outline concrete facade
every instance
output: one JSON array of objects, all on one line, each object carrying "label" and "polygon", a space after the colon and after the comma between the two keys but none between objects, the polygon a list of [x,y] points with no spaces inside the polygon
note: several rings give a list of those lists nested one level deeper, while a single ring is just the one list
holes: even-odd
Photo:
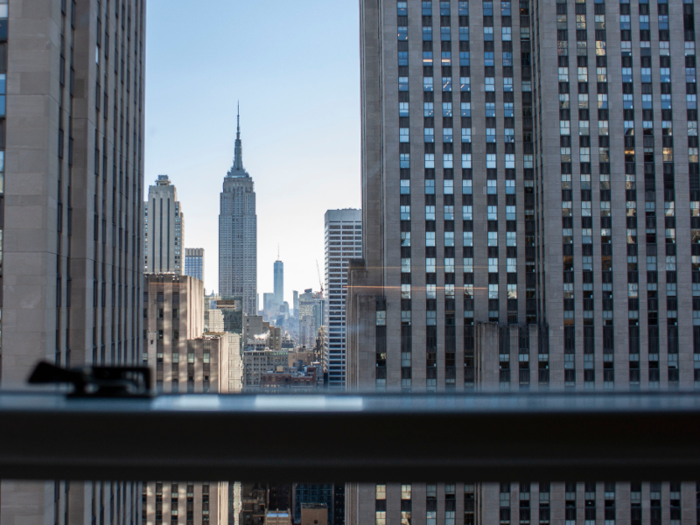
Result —
[{"label": "concrete facade", "polygon": [[185,223],[181,204],[178,200],[176,187],[172,184],[167,175],[159,175],[154,185],[149,186],[148,198],[144,204],[144,273],[161,273],[172,272],[178,274],[183,273],[184,237]]},{"label": "concrete facade", "polygon": [[165,522],[172,525],[185,525],[195,523],[204,525],[229,523],[229,482],[207,483],[169,482],[153,482],[144,485],[142,494],[143,506],[141,525],[159,525]]},{"label": "concrete facade", "polygon": [[[695,28],[698,15],[694,2],[550,0],[535,2],[441,2],[362,0],[361,7],[363,258],[351,264],[348,303],[348,381],[352,388],[420,392],[482,389],[576,390],[696,388],[700,383],[700,253],[700,179],[698,161]],[[675,521],[664,509],[688,509],[681,519],[695,520],[694,484],[579,484],[414,485],[405,495],[401,485],[350,486],[348,512],[350,523],[469,523],[500,519],[500,524],[535,520],[535,507],[541,508],[539,521],[566,520],[603,518],[603,508],[613,507],[623,521],[640,505],[664,508],[660,522]]]},{"label": "concrete facade", "polygon": [[[141,351],[141,321],[140,316],[142,257],[143,117],[144,19],[146,2],[133,0],[117,2],[39,0],[0,1],[0,167],[0,233],[2,349],[0,374],[3,388],[19,388],[39,359],[70,367],[97,364],[135,364]],[[135,522],[139,485],[130,483],[68,483],[64,482],[22,483],[3,481],[0,496],[0,519],[5,523],[53,523],[56,515],[73,523],[93,523],[97,509],[111,501],[114,513]]]}]

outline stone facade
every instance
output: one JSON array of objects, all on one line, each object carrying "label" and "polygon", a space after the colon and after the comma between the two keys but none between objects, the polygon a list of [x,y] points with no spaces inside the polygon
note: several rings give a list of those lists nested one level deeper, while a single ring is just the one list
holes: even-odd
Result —
[{"label": "stone facade", "polygon": [[184,234],[185,226],[182,206],[177,197],[176,187],[171,183],[167,175],[159,175],[155,185],[149,186],[148,200],[144,204],[144,256],[146,273],[163,273],[172,272],[178,274],[183,274],[184,250]]},{"label": "stone facade", "polygon": [[[2,383],[4,388],[21,387],[39,359],[67,366],[137,363],[141,350],[141,305],[143,156],[145,2],[134,0],[110,1],[12,0],[0,2],[0,63],[2,112],[0,116],[1,194],[0,198],[2,321]],[[49,523],[60,517],[74,523],[95,523],[99,507],[110,506],[114,513],[135,522],[139,484],[119,482],[71,482],[22,483],[3,481],[0,498],[0,519],[5,523]]]},{"label": "stone facade", "polygon": [[[557,0],[515,2],[362,0],[361,4],[363,259],[351,265],[348,302],[348,381],[353,389],[435,392],[483,389],[574,390],[695,388],[700,382],[700,269],[700,179],[698,161],[695,24],[699,13],[693,2]],[[695,520],[695,484],[578,483],[537,484],[411,485],[350,486],[348,512],[350,522],[400,523],[403,509],[412,508],[411,523],[469,523],[500,519],[500,524],[560,519],[591,519],[611,507],[623,521],[636,513],[635,502],[664,510],[658,522],[686,520]]]}]

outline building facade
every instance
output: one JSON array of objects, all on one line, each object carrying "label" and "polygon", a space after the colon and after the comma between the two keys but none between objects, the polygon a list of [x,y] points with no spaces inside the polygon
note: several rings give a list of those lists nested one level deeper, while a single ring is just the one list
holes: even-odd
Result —
[{"label": "building facade", "polygon": [[[361,2],[363,262],[354,263],[350,278],[348,380],[354,387],[423,392],[488,388],[521,389],[658,389],[695,387],[700,346],[700,265],[700,185],[698,159],[695,26],[698,14],[693,1],[623,0],[471,1],[365,0]],[[507,523],[523,515],[523,501],[543,502],[541,522],[566,508],[582,516],[587,507],[633,509],[639,503],[671,509],[692,504],[693,484],[503,484],[499,485],[380,485],[352,487],[348,514],[360,520],[399,522],[405,499],[415,502],[414,523],[462,523],[476,510]]]},{"label": "building facade", "polygon": [[343,209],[341,210],[328,210],[325,214],[325,285],[327,306],[325,310],[326,342],[326,361],[328,365],[328,383],[330,387],[344,388],[346,379],[346,318],[345,305],[347,290],[347,273],[350,260],[361,258],[361,211],[356,209]]},{"label": "building facade", "polygon": [[184,274],[198,279],[204,281],[204,248],[185,248],[185,259]]},{"label": "building facade", "polygon": [[243,388],[248,389],[252,387],[256,388],[260,386],[262,375],[269,371],[288,372],[288,352],[281,350],[272,350],[264,347],[259,349],[249,348],[243,350]]},{"label": "building facade", "polygon": [[181,204],[177,198],[177,190],[166,175],[159,175],[155,184],[149,187],[148,199],[144,204],[144,273],[161,273],[172,272],[181,275],[183,267],[184,237],[184,217]]},{"label": "building facade", "polygon": [[185,525],[195,523],[204,525],[225,523],[229,522],[229,482],[205,483],[179,482],[167,482],[159,481],[143,484],[142,493],[142,525],[157,525],[165,522],[174,525]]},{"label": "building facade", "polygon": [[[141,363],[155,371],[155,391],[166,393],[228,393],[231,386],[240,388],[240,345],[240,338],[237,334],[215,333],[204,333],[204,299],[203,281],[194,277],[169,273],[165,274],[145,274],[143,317],[146,328],[146,341]],[[228,521],[228,483],[201,483],[150,481],[142,486],[141,521],[144,525],[158,525],[165,521],[174,524],[186,525],[194,520],[198,523],[218,523]]]},{"label": "building facade", "polygon": [[[1,382],[4,388],[22,385],[39,360],[75,367],[96,364],[135,364],[141,351],[141,320],[140,316],[142,257],[143,138],[145,3],[134,0],[103,2],[80,0],[74,2],[6,0],[0,2],[0,243]],[[135,505],[140,493],[139,483],[113,482],[68,483],[60,481],[41,483],[3,481],[0,491],[0,519],[5,522],[28,521],[46,523],[61,515],[73,523],[93,523],[100,505],[134,521],[138,520]]]},{"label": "building facade", "polygon": [[233,166],[224,179],[223,190],[220,196],[219,235],[219,294],[225,298],[240,298],[244,314],[257,315],[257,228],[256,199],[253,180],[244,168],[242,161],[242,144],[240,136],[240,125],[238,125]]},{"label": "building facade", "polygon": [[284,304],[284,263],[278,258],[274,263],[274,293],[276,305],[278,309]]}]

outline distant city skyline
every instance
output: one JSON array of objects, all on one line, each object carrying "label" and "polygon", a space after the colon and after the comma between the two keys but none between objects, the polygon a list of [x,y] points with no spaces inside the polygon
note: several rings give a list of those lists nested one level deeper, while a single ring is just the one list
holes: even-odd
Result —
[{"label": "distant city skyline", "polygon": [[[236,104],[239,99],[245,138],[245,166],[255,179],[258,222],[258,294],[273,292],[274,263],[279,245],[285,268],[284,298],[291,299],[293,290],[319,289],[316,262],[324,263],[324,214],[327,209],[360,207],[360,134],[358,18],[357,5],[312,0],[299,5],[266,1],[248,3],[211,0],[205,9],[191,11],[182,0],[148,2],[146,97],[145,180],[151,182],[161,173],[168,173],[187,214],[185,247],[205,248],[205,290],[218,290],[218,203],[221,181],[233,161],[236,126]],[[193,93],[190,81],[172,82],[180,76],[183,58],[192,64],[190,78],[209,79]],[[177,28],[186,26],[203,36],[198,41],[180,42]],[[316,91],[313,107],[297,101],[308,100],[308,89]],[[335,28],[323,22],[329,18],[348,21]],[[317,89],[319,84],[332,85],[332,89]],[[172,111],[185,104],[187,111]],[[233,20],[237,29],[230,31]]]}]

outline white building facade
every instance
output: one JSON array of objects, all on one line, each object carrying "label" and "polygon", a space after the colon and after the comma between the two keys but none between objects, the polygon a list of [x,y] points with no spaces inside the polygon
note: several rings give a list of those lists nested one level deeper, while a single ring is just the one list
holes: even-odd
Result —
[{"label": "white building facade", "polygon": [[159,175],[155,185],[150,186],[148,198],[144,205],[144,227],[145,231],[144,244],[144,273],[171,273],[182,274],[184,245],[184,216],[181,205],[177,198],[177,190],[166,175]]},{"label": "white building facade", "polygon": [[325,215],[325,283],[327,302],[324,324],[327,328],[325,350],[328,369],[329,387],[345,387],[346,373],[346,323],[345,300],[347,289],[347,270],[350,259],[361,258],[361,232],[362,228],[361,209],[343,209],[341,210],[328,210]]}]

